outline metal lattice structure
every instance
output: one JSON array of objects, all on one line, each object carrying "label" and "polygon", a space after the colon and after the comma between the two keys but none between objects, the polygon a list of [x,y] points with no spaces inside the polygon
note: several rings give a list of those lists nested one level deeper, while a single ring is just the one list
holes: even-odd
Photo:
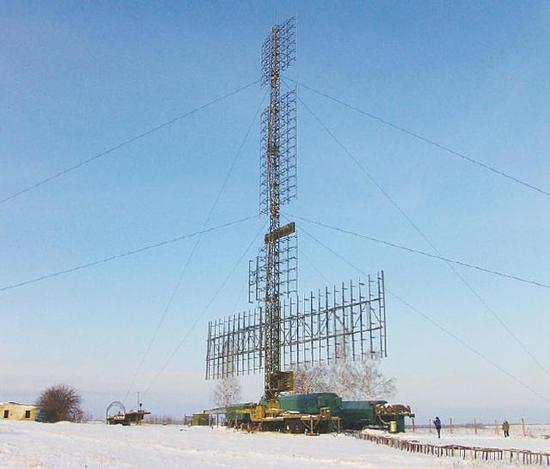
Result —
[{"label": "metal lattice structure", "polygon": [[273,78],[272,71],[282,72],[296,60],[296,19],[293,17],[278,25],[274,25],[270,34],[264,41],[262,46],[261,63],[261,85],[267,85]]},{"label": "metal lattice structure", "polygon": [[[298,268],[298,253],[297,236],[295,232],[278,240],[279,256],[279,294],[285,296],[289,296],[298,292],[298,280],[297,276]],[[258,255],[255,260],[249,261],[249,279],[248,283],[249,289],[249,303],[261,302],[265,295],[267,282],[266,283],[267,265],[267,245],[264,245],[260,250]]]},{"label": "metal lattice structure", "polygon": [[291,18],[282,24],[273,27],[262,48],[262,84],[270,86],[270,100],[269,105],[262,115],[261,195],[260,212],[268,214],[269,220],[269,232],[265,237],[265,270],[263,285],[263,301],[264,323],[263,327],[264,383],[266,399],[274,398],[280,390],[277,377],[281,369],[280,357],[281,337],[281,268],[283,264],[281,260],[282,240],[295,231],[294,224],[280,226],[280,207],[295,197],[296,135],[296,101],[295,94],[289,93],[281,97],[281,74],[295,59],[295,19]]},{"label": "metal lattice structure", "polygon": [[297,197],[297,104],[296,89],[281,95],[281,73],[296,60],[296,30],[295,17],[273,27],[270,34],[263,44],[261,63],[261,84],[269,86],[270,103],[261,115],[260,196],[260,213],[268,217],[269,229],[256,259],[249,262],[249,302],[256,303],[256,308],[222,320],[210,322],[208,326],[206,379],[221,379],[227,376],[264,372],[264,392],[268,400],[276,397],[280,392],[291,389],[292,377],[287,371],[297,367],[331,363],[344,353],[354,361],[374,357],[385,357],[387,353],[385,301],[383,272],[379,273],[375,281],[342,283],[338,288],[320,290],[302,298],[298,297],[298,263],[296,230],[294,222],[280,226],[280,208]]},{"label": "metal lattice structure", "polygon": [[[281,370],[293,370],[300,366],[309,367],[321,364],[330,364],[344,356],[352,361],[387,357],[386,316],[383,272],[380,272],[375,280],[368,278],[366,282],[349,282],[314,292],[300,298],[293,296],[285,298],[281,305],[281,339],[280,344]],[[258,307],[222,320],[209,322],[206,375],[207,379],[221,379],[228,376],[255,374],[263,369],[266,344],[263,339],[264,319],[262,308]]]},{"label": "metal lattice structure", "polygon": [[[274,106],[268,106],[261,115],[261,144],[260,167],[260,214],[268,214],[270,205],[270,180],[276,178],[279,182],[279,204],[284,205],[297,197],[297,97],[296,90],[292,90],[280,97]],[[270,166],[269,149],[271,137],[272,145],[276,145],[278,153],[278,164]],[[270,132],[270,125],[276,130]]]}]

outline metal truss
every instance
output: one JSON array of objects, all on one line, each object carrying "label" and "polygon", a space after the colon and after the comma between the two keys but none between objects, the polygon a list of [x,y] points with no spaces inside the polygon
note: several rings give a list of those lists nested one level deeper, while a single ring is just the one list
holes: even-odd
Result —
[{"label": "metal truss", "polygon": [[[307,295],[302,298],[290,297],[282,303],[280,336],[281,358],[281,369],[286,370],[331,363],[344,357],[355,361],[387,356],[387,346],[384,275],[381,271],[374,280],[369,277],[366,282],[348,282]],[[227,376],[257,373],[264,368],[263,358],[266,345],[263,337],[266,326],[261,307],[251,311],[239,314],[224,320],[209,323],[206,376],[208,380]]]},{"label": "metal truss", "polygon": [[320,364],[328,364],[344,357],[356,361],[387,356],[386,322],[384,280],[383,272],[380,272],[374,282],[369,276],[366,282],[343,282],[331,289],[327,288],[303,297],[300,302],[290,298],[283,303],[282,352],[282,369],[295,369],[299,367],[309,367]]},{"label": "metal truss", "polygon": [[280,278],[291,273],[281,271],[287,261],[281,259],[282,239],[295,233],[294,223],[280,226],[280,207],[296,196],[296,96],[294,91],[281,96],[281,74],[295,59],[295,18],[291,19],[283,23],[272,27],[269,37],[262,47],[262,83],[270,86],[270,102],[261,119],[261,161],[260,212],[269,216],[269,231],[265,237],[265,256],[261,254],[258,264],[256,285],[263,289],[262,305],[264,318],[262,338],[264,357],[264,382],[265,398],[274,399],[289,383],[281,373],[281,293],[280,288],[283,284]]},{"label": "metal truss", "polygon": [[[261,116],[261,136],[260,146],[261,150],[260,161],[260,214],[269,214],[269,185],[270,177],[279,180],[279,204],[284,205],[297,197],[297,99],[296,90],[292,90],[277,98],[278,102],[270,104],[263,112]],[[269,167],[269,156],[270,137],[273,141],[273,145],[278,149],[278,165]],[[270,116],[276,115],[277,122],[270,124]],[[277,107],[278,113],[271,112],[273,105]]]},{"label": "metal truss", "polygon": [[210,321],[208,325],[207,353],[206,362],[206,379],[222,379],[229,376],[259,373],[263,368],[263,356],[264,350],[262,325],[264,320],[261,308],[256,308],[250,311],[237,314],[222,320]]},{"label": "metal truss", "polygon": [[[283,296],[289,296],[298,292],[298,254],[297,235],[294,233],[277,240],[279,255],[278,261],[279,283],[279,294]],[[258,255],[255,260],[249,261],[249,277],[248,281],[249,291],[249,303],[261,302],[265,296],[266,288],[267,256],[267,250],[265,244],[259,251]]]},{"label": "metal truss", "polygon": [[295,17],[273,27],[262,48],[261,69],[261,83],[270,87],[270,103],[261,116],[260,213],[266,215],[269,221],[269,229],[256,259],[249,263],[249,301],[257,304],[256,308],[219,321],[210,322],[208,328],[206,367],[206,379],[219,379],[229,376],[264,372],[264,397],[268,400],[274,399],[279,393],[291,389],[291,373],[285,370],[330,363],[343,357],[360,360],[372,357],[385,357],[387,352],[384,283],[383,272],[379,273],[374,281],[343,283],[337,287],[321,290],[299,299],[297,292],[297,236],[294,222],[280,225],[281,207],[297,197],[297,103],[296,90],[281,94],[281,74],[296,58],[296,28]]}]

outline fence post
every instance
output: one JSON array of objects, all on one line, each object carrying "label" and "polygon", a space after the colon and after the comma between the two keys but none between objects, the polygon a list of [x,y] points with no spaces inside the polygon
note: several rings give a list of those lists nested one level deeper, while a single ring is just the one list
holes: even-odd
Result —
[{"label": "fence post", "polygon": [[432,432],[432,423],[430,418],[428,422],[429,433],[431,434]]},{"label": "fence post", "polygon": [[451,417],[449,420],[449,424],[450,434],[453,434],[453,421]]},{"label": "fence post", "polygon": [[525,421],[523,417],[521,418],[522,432],[524,437],[527,436]]},{"label": "fence post", "polygon": [[416,430],[415,425],[415,420],[416,419],[412,418],[412,430],[414,434]]},{"label": "fence post", "polygon": [[473,422],[474,428],[474,432],[477,436],[478,431],[477,430],[477,422],[475,418],[474,419],[474,424]]}]

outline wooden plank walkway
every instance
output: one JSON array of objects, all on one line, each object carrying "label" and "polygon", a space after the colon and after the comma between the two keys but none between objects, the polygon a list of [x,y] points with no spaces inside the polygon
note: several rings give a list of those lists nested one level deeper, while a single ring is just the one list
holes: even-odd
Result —
[{"label": "wooden plank walkway", "polygon": [[441,445],[426,443],[422,443],[416,440],[408,440],[386,435],[378,435],[367,433],[357,433],[354,435],[358,438],[412,453],[418,453],[432,455],[437,457],[450,456],[460,457],[464,459],[469,458],[477,460],[488,461],[496,460],[501,461],[508,460],[515,463],[545,466],[550,466],[550,453],[518,449],[489,448],[473,446],[451,445]]}]

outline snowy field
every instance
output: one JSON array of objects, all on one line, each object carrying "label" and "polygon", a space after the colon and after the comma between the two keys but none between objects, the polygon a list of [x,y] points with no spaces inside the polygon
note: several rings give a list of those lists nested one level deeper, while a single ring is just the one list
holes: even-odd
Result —
[{"label": "snowy field", "polygon": [[498,434],[495,430],[495,427],[488,427],[478,428],[477,435],[472,427],[466,428],[462,427],[454,428],[452,434],[449,428],[443,428],[440,439],[438,439],[434,429],[430,430],[424,428],[418,429],[413,433],[410,429],[407,433],[397,435],[398,438],[404,438],[408,440],[416,440],[423,443],[439,444],[441,445],[456,444],[466,446],[473,446],[509,449],[507,448],[524,449],[532,451],[550,452],[550,425],[526,425],[526,436],[523,436],[523,431],[520,424],[512,424],[510,430],[510,438],[504,438],[498,425]]},{"label": "snowy field", "polygon": [[[449,458],[438,459],[427,455],[410,454],[343,435],[322,435],[314,438],[300,435],[261,433],[249,434],[218,428],[147,425],[135,427],[108,426],[101,424],[73,424],[69,423],[45,424],[29,422],[0,421],[0,467],[21,468],[100,468],[108,467],[133,468],[279,468],[317,468],[321,467],[386,469],[399,468],[424,469],[440,468],[459,469],[518,467],[496,462],[483,463]],[[494,435],[454,434],[445,436],[444,442],[488,443],[493,447],[507,445],[550,451],[550,441],[541,436],[550,432],[550,427],[541,428],[539,437],[514,437],[507,441]],[[407,433],[408,438],[432,440],[434,435],[426,432]]]}]

